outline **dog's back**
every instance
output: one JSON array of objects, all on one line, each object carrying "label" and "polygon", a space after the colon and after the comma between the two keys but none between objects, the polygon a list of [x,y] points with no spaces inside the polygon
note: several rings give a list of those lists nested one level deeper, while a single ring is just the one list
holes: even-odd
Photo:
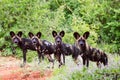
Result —
[{"label": "dog's back", "polygon": [[22,38],[22,43],[18,45],[23,49],[35,50],[34,51],[36,50],[31,40],[26,38]]},{"label": "dog's back", "polygon": [[55,48],[53,44],[50,42],[46,40],[44,40],[42,41],[43,45],[43,46],[46,52],[45,54],[48,53],[49,54],[53,54],[55,52]]}]

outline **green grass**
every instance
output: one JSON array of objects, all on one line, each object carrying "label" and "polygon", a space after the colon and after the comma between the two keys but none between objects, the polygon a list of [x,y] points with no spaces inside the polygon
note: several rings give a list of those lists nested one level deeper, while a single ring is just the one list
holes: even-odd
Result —
[{"label": "green grass", "polygon": [[[74,63],[72,61],[67,64],[66,66],[59,69],[54,69],[53,72],[53,77],[52,75],[51,80],[120,80],[120,61],[119,63],[120,59],[120,56],[116,55],[114,55],[108,54],[109,62],[108,66],[104,67],[103,65],[102,68],[97,68],[95,63],[94,62],[90,62],[90,64],[89,68],[79,66],[79,67],[78,69],[77,65],[74,65],[74,67],[71,67],[72,64],[73,66]],[[72,69],[75,68],[77,69]],[[71,63],[71,65],[69,64]]]}]

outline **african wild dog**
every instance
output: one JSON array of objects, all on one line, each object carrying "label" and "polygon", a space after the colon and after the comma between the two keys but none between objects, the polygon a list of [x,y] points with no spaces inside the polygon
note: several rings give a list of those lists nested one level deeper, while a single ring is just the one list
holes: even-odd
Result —
[{"label": "african wild dog", "polygon": [[46,55],[50,63],[51,61],[53,64],[52,69],[54,66],[54,61],[51,56],[51,54],[53,54],[55,50],[53,44],[50,42],[46,40],[42,40],[40,39],[41,37],[41,32],[39,32],[35,35],[31,32],[28,33],[28,34],[31,39],[31,40],[35,47],[37,51],[41,52],[42,54]]},{"label": "african wild dog", "polygon": [[[27,50],[31,50],[36,51],[36,49],[32,43],[32,41],[31,40],[26,38],[22,38],[22,32],[20,30],[16,35],[12,30],[10,33],[11,38],[13,42],[14,43],[18,45],[18,48],[19,46],[22,50],[23,52],[23,65],[21,66],[24,66],[26,62],[26,56]],[[41,54],[38,50],[37,52],[40,60]]]},{"label": "african wild dog", "polygon": [[[55,31],[53,31],[52,34],[55,40],[55,43],[54,44],[56,52],[55,51],[55,56],[57,59],[59,63],[59,68],[62,64],[65,64],[65,55],[72,55],[72,57],[74,60],[75,62],[77,59],[77,58],[80,54],[80,52],[78,48],[74,45],[66,44],[62,42],[62,37],[64,37],[65,33],[66,32],[62,31],[61,32],[57,34],[57,32]],[[61,61],[61,53],[63,56],[63,63]]]},{"label": "african wild dog", "polygon": [[104,66],[108,64],[108,58],[106,54],[98,49],[94,48],[93,48],[87,44],[86,40],[89,36],[90,33],[88,32],[86,32],[82,35],[84,36],[79,36],[81,35],[77,32],[73,32],[75,33],[73,34],[76,40],[75,44],[80,50],[82,54],[83,61],[83,65],[86,65],[88,68],[89,64],[89,60],[97,62],[97,66],[99,67],[99,64],[102,63],[104,64]]},{"label": "african wild dog", "polygon": [[[65,48],[63,47],[65,47],[63,42],[62,41],[62,37],[64,37],[65,32],[63,31],[61,31],[58,35],[56,31],[52,31],[52,34],[55,40],[54,47],[55,45],[55,53],[54,54],[56,59],[57,57],[57,59],[59,63],[59,68],[62,64],[63,65],[64,62],[65,64],[65,56],[64,51],[65,53]],[[63,55],[63,64],[61,60],[61,59],[61,55]]]}]

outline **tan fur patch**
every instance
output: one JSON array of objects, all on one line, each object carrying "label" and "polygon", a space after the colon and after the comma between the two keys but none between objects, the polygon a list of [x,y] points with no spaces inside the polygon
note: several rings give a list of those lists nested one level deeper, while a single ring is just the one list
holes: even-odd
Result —
[{"label": "tan fur patch", "polygon": [[12,40],[17,37],[21,42],[23,40],[18,36],[16,35],[12,37]]},{"label": "tan fur patch", "polygon": [[29,43],[27,42],[25,42],[25,45],[29,45]]}]

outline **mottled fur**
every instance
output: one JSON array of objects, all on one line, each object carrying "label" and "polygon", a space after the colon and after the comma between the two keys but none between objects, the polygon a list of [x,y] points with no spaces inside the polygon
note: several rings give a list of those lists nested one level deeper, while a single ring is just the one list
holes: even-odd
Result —
[{"label": "mottled fur", "polygon": [[40,58],[41,53],[38,51],[36,49],[32,43],[32,41],[31,40],[26,38],[22,38],[22,32],[20,30],[16,35],[12,30],[10,33],[11,38],[13,42],[14,43],[18,45],[18,47],[20,47],[23,52],[23,67],[25,65],[26,61],[26,56],[27,50],[30,50],[37,51],[39,58]]},{"label": "mottled fur", "polygon": [[97,66],[99,66],[100,63],[104,63],[102,64],[106,65],[108,64],[108,58],[106,54],[102,51],[98,50],[100,49],[92,48],[92,47],[88,45],[86,40],[89,36],[90,33],[88,32],[86,32],[82,35],[84,36],[80,36],[78,32],[74,32],[74,34],[73,34],[76,40],[75,44],[77,48],[78,47],[79,48],[81,53],[82,53],[83,65],[86,65],[88,68],[89,64],[89,60],[96,62],[97,62]]},{"label": "mottled fur", "polygon": [[46,55],[49,61],[53,63],[53,68],[54,66],[54,61],[51,56],[52,53],[53,55],[55,51],[54,46],[52,43],[46,40],[42,40],[40,39],[41,37],[41,32],[39,32],[35,35],[31,32],[28,33],[28,34],[37,51],[39,51],[45,55]]},{"label": "mottled fur", "polygon": [[[72,55],[72,57],[74,60],[75,62],[77,59],[78,55],[80,55],[80,51],[79,50],[75,45],[67,44],[62,42],[62,37],[64,37],[65,33],[66,32],[62,31],[61,32],[57,34],[57,32],[55,31],[53,31],[52,34],[55,40],[55,44],[54,42],[56,53],[55,51],[55,55],[60,64],[58,65],[61,66],[62,64],[65,64],[65,55],[68,56],[68,55]],[[61,55],[63,55],[63,63],[62,63],[61,59]]]}]

